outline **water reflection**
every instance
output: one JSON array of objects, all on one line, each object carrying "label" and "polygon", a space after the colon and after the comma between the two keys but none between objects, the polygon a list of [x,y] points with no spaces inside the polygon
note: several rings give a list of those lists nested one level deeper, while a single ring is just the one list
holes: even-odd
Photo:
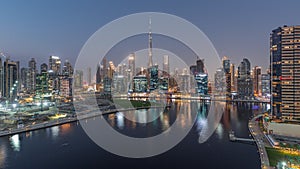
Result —
[{"label": "water reflection", "polygon": [[[110,125],[114,126],[116,130],[129,136],[138,137],[147,137],[156,135],[166,131],[173,125],[177,128],[184,130],[190,124],[195,124],[194,128],[184,140],[176,147],[164,155],[158,157],[141,168],[153,168],[161,163],[171,163],[176,161],[186,164],[181,168],[193,168],[192,165],[197,165],[198,160],[195,160],[195,155],[200,159],[205,159],[202,165],[206,168],[243,168],[242,166],[251,160],[248,168],[255,168],[259,167],[259,157],[256,151],[256,147],[252,145],[242,144],[230,144],[228,138],[228,130],[233,129],[238,136],[244,137],[248,137],[248,132],[247,123],[252,113],[259,113],[268,108],[267,104],[260,105],[259,110],[253,110],[253,104],[227,104],[222,110],[223,105],[217,104],[210,104],[193,101],[189,102],[174,102],[170,109],[163,110],[155,109],[143,110],[111,114],[104,117]],[[71,168],[95,168],[100,165],[106,165],[110,168],[122,168],[109,162],[121,159],[115,158],[107,153],[96,147],[82,134],[84,131],[74,123],[34,131],[8,137],[4,137],[0,139],[0,168],[8,167],[13,169],[24,168],[24,163],[33,159],[38,159],[41,157],[40,152],[45,150],[49,156],[47,155],[44,161],[40,160],[36,160],[36,165],[28,164],[26,168],[38,168],[37,165],[43,168]],[[212,124],[215,128],[213,137],[204,144],[198,144],[196,139],[201,137],[204,133],[209,134],[207,130],[210,126],[210,122],[217,122]],[[152,113],[160,113],[159,117],[151,123],[144,124],[131,121],[129,119],[136,119],[151,118]],[[128,161],[123,162],[123,168],[130,168],[130,165],[137,165],[136,163],[143,165],[145,161]],[[91,159],[91,163],[84,163],[80,160],[73,160],[83,153],[88,154],[84,159]],[[220,160],[219,164],[211,163],[216,157],[215,151],[220,156],[227,157]],[[56,167],[51,166],[52,162],[51,157],[56,157],[64,162],[57,163]],[[87,119],[87,124],[98,119]],[[197,113],[196,121],[194,123],[193,118],[195,113]],[[72,146],[69,151],[66,146],[70,143]],[[124,117],[125,113],[129,114],[128,119]],[[171,137],[170,131],[165,137]],[[100,156],[107,160],[98,160]],[[211,116],[215,120],[208,120]],[[221,123],[216,121],[220,117]],[[241,156],[245,152],[248,156]],[[56,141],[50,138],[58,138]],[[226,149],[219,148],[226,146]],[[231,164],[231,160],[236,162]],[[153,146],[149,144],[150,149]],[[36,152],[36,149],[42,150]],[[139,115],[140,112],[145,114]],[[208,110],[212,111],[208,114]],[[173,122],[178,120],[178,123]]]},{"label": "water reflection", "polygon": [[53,126],[55,127],[51,127],[52,138],[56,139],[55,138],[59,135],[59,126]]},{"label": "water reflection", "polygon": [[19,134],[16,134],[14,135],[9,138],[11,146],[14,151],[20,151],[21,147],[20,139],[19,138]]},{"label": "water reflection", "polygon": [[119,129],[123,129],[124,127],[124,114],[122,112],[118,112],[117,114],[116,112],[117,122],[117,126]]},{"label": "water reflection", "polygon": [[0,148],[0,168],[5,168],[5,162],[7,157],[7,153],[6,146],[5,145],[1,145]]},{"label": "water reflection", "polygon": [[[209,106],[209,112],[205,120],[204,119],[205,116],[202,113],[202,116],[198,117],[198,119],[197,120],[201,121],[198,123],[196,123],[203,126],[200,126],[201,130],[200,133],[198,130],[199,137],[198,141],[199,143],[203,143],[207,141],[207,140],[214,132],[220,123],[224,110],[225,104],[227,103],[223,102],[212,102]],[[202,104],[200,108],[202,108],[202,111],[205,110],[204,108],[208,106],[207,104]],[[206,112],[201,112],[204,113]],[[199,110],[199,107],[198,108]]]}]

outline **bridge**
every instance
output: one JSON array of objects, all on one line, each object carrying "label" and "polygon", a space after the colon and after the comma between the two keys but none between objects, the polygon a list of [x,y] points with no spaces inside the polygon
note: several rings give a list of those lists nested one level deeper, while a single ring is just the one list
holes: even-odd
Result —
[{"label": "bridge", "polygon": [[236,141],[251,142],[255,142],[255,140],[246,138],[241,138],[237,137],[234,135],[234,131],[231,130],[229,133],[229,137],[230,141]]}]

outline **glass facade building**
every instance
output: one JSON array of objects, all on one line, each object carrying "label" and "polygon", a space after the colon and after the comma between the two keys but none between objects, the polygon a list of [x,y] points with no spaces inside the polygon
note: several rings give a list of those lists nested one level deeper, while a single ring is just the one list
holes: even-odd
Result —
[{"label": "glass facade building", "polygon": [[270,54],[271,76],[272,107],[272,114],[278,117],[285,121],[299,121],[300,119],[300,59],[300,26],[284,26],[273,30],[270,35]]}]

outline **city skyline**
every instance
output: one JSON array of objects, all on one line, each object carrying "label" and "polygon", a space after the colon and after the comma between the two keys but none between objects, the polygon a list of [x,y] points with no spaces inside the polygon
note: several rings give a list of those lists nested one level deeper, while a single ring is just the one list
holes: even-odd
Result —
[{"label": "city skyline", "polygon": [[232,0],[224,1],[192,0],[187,2],[176,0],[130,1],[114,0],[105,2],[96,0],[27,1],[13,0],[1,2],[0,18],[1,22],[0,31],[0,169],[39,168],[51,169],[56,168],[134,168],[152,169],[157,168],[230,168],[234,169],[275,168],[281,169],[292,168],[300,168],[300,21],[299,2],[287,1],[244,1]]},{"label": "city skyline", "polygon": [[[297,16],[298,10],[293,10],[298,2],[287,3],[285,8],[280,8],[283,14],[276,18],[271,17],[272,11],[278,8],[279,3],[274,3],[263,2],[255,3],[254,1],[243,3],[236,1],[236,3],[228,3],[222,2],[216,3],[210,2],[202,3],[195,1],[190,2],[190,13],[183,9],[178,8],[182,2],[171,2],[172,9],[163,8],[170,2],[161,2],[155,1],[150,3],[161,5],[147,5],[149,2],[118,2],[124,5],[116,6],[117,1],[106,3],[99,3],[93,6],[86,4],[79,9],[84,11],[88,9],[95,13],[76,13],[76,11],[82,3],[81,2],[71,3],[68,1],[45,3],[42,4],[37,1],[20,2],[22,7],[14,6],[14,1],[7,1],[3,3],[3,15],[1,15],[4,25],[0,29],[2,40],[0,43],[0,49],[9,54],[15,60],[20,60],[21,64],[26,64],[28,59],[33,57],[40,63],[41,58],[53,55],[59,56],[64,60],[69,60],[73,65],[83,44],[92,33],[108,22],[123,15],[138,12],[141,10],[156,11],[160,11],[178,15],[190,21],[200,28],[210,39],[216,47],[221,59],[222,56],[231,56],[234,63],[239,63],[240,58],[244,57],[248,58],[253,65],[257,65],[261,64],[263,73],[267,69],[269,52],[268,39],[269,30],[274,29],[279,26],[288,25],[296,25],[292,16]],[[117,13],[112,13],[105,7],[118,7]],[[201,15],[193,16],[193,12],[198,6]],[[105,19],[101,19],[102,11],[110,13]],[[85,18],[95,18],[99,17],[98,22],[91,22]],[[207,7],[215,7],[215,11],[211,12],[207,11]],[[235,16],[236,12],[242,12],[244,17]],[[127,6],[133,7],[131,11],[125,10]],[[249,11],[248,9],[255,8],[256,12]],[[41,13],[47,13],[44,17],[40,16]],[[238,27],[232,26],[240,22]],[[103,10],[95,10],[99,7]],[[9,30],[9,34],[5,33]]]}]

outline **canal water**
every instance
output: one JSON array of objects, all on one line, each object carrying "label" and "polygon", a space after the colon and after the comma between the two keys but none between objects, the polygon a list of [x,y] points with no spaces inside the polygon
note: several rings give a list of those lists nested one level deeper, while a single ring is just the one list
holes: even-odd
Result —
[{"label": "canal water", "polygon": [[[229,142],[228,131],[235,130],[235,135],[239,137],[250,138],[247,124],[249,119],[255,114],[259,113],[264,110],[264,106],[260,104],[256,105],[248,103],[230,104],[225,105],[222,117],[216,129],[206,142],[199,144],[199,135],[207,117],[210,104],[187,102],[174,102],[170,109],[166,110],[162,113],[154,121],[147,123],[140,123],[144,120],[146,122],[151,110],[141,110],[107,115],[104,117],[111,126],[121,133],[133,137],[148,137],[157,135],[166,130],[172,125],[177,118],[180,120],[177,127],[185,127],[187,123],[194,123],[193,127],[184,139],[177,145],[165,153],[153,157],[145,158],[128,158],[115,155],[106,151],[93,142],[84,131],[79,122],[72,123],[15,135],[0,138],[0,168],[11,169],[102,169],[150,169],[157,168],[186,169],[195,168],[200,169],[227,168],[236,169],[247,168],[251,169],[260,168],[260,161],[256,146],[252,143]],[[190,114],[192,111],[197,113],[196,121],[191,120]],[[179,107],[183,108],[183,113],[179,111]],[[88,119],[87,123],[96,119]]]}]

